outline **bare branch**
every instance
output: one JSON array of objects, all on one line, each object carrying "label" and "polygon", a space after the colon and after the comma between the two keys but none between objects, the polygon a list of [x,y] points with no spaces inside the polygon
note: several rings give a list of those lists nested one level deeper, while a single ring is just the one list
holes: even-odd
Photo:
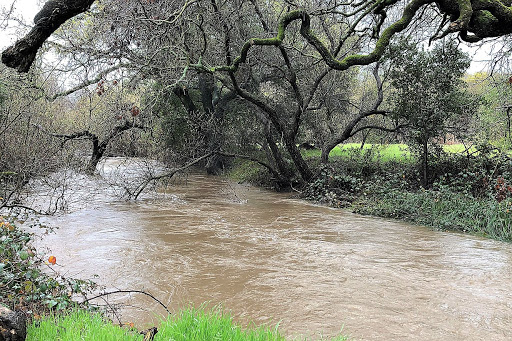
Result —
[{"label": "bare branch", "polygon": [[90,298],[86,298],[82,303],[82,304],[86,303],[95,299],[101,298],[115,294],[126,293],[136,293],[145,295],[149,297],[155,301],[161,306],[165,309],[168,314],[171,315],[171,313],[167,307],[158,299],[153,295],[152,294],[145,291],[139,290],[114,290],[116,291],[107,292],[100,294]]}]

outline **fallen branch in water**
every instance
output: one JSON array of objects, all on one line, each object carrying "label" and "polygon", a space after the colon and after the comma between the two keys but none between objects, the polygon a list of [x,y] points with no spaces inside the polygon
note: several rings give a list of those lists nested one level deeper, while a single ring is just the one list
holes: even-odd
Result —
[{"label": "fallen branch in water", "polygon": [[211,152],[191,161],[183,166],[178,168],[173,169],[165,173],[159,175],[148,177],[143,183],[136,187],[135,191],[131,192],[126,189],[130,198],[133,198],[133,200],[137,200],[138,197],[151,182],[160,180],[164,178],[169,178],[173,177],[177,173],[183,171],[212,156],[216,155],[233,158],[239,158],[248,160],[256,163],[264,167],[279,180],[283,182],[286,182],[280,174],[268,164],[257,159],[253,157],[238,154],[228,153],[220,151]]},{"label": "fallen branch in water", "polygon": [[170,171],[156,176],[152,176],[147,179],[140,185],[136,189],[133,193],[128,193],[135,201],[143,191],[151,182],[159,180],[165,178],[170,178],[174,176],[177,172],[183,171],[194,165],[211,156],[216,154],[212,152],[195,159],[181,167],[173,169]]}]

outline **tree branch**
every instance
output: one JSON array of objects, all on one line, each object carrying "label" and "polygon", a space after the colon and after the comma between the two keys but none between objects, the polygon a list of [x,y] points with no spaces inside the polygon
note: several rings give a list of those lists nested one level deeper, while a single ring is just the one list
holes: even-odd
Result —
[{"label": "tree branch", "polygon": [[173,177],[177,173],[183,171],[196,164],[202,161],[215,154],[213,151],[207,154],[195,159],[181,167],[173,169],[171,171],[154,176],[150,177],[137,187],[134,193],[127,193],[131,196],[133,196],[133,199],[136,200],[144,190],[151,182],[159,180],[165,178],[169,178]]},{"label": "tree branch", "polygon": [[98,74],[95,78],[86,81],[66,91],[55,94],[52,96],[47,96],[47,100],[53,101],[60,97],[67,96],[85,88],[100,81],[107,75],[124,67],[128,67],[128,64],[122,63],[106,69]]},{"label": "tree branch", "polygon": [[37,14],[34,20],[35,25],[27,35],[18,41],[12,46],[6,49],[2,54],[2,62],[9,67],[17,69],[20,72],[27,72],[32,64],[38,51],[46,40],[67,20],[89,9],[94,0],[48,0],[45,4],[41,11]]},{"label": "tree branch", "polygon": [[95,299],[100,298],[111,295],[121,293],[137,293],[145,295],[151,298],[164,308],[169,315],[171,315],[171,313],[169,310],[161,301],[151,294],[147,292],[139,290],[114,290],[116,291],[107,292],[97,295],[93,297],[84,299],[85,300],[81,303],[83,304]]},{"label": "tree branch", "polygon": [[336,59],[325,44],[317,37],[311,29],[310,16],[305,10],[297,10],[287,13],[280,21],[278,27],[278,33],[276,37],[263,39],[259,38],[253,38],[246,41],[241,50],[241,54],[230,65],[218,66],[207,69],[202,65],[197,64],[193,66],[200,70],[212,72],[223,71],[232,72],[236,72],[241,64],[246,62],[247,56],[250,49],[254,46],[280,46],[285,38],[285,32],[290,23],[297,20],[301,20],[301,24],[300,33],[317,51],[322,57],[328,66],[337,70],[345,70],[354,65],[367,65],[379,60],[383,54],[393,35],[403,30],[409,25],[418,9],[433,1],[431,0],[412,0],[405,8],[402,17],[397,21],[384,30],[377,42],[373,51],[366,55],[350,55],[340,60]]}]

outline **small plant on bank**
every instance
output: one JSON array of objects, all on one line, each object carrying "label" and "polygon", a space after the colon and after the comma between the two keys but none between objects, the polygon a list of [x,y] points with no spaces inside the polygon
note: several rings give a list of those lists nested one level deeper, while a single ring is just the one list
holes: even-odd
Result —
[{"label": "small plant on bank", "polygon": [[0,216],[0,304],[12,309],[21,310],[36,317],[42,314],[52,311],[63,311],[75,305],[73,298],[95,289],[95,284],[91,281],[68,278],[60,275],[54,268],[58,262],[55,255],[45,256],[39,253],[33,246],[34,235],[17,226],[14,218]]},{"label": "small plant on bank", "polygon": [[304,198],[326,204],[333,207],[347,207],[354,200],[356,195],[362,189],[362,181],[355,177],[343,173],[339,174],[335,173],[333,168],[325,166],[320,169],[320,171],[316,178],[310,183],[306,187],[303,193]]}]

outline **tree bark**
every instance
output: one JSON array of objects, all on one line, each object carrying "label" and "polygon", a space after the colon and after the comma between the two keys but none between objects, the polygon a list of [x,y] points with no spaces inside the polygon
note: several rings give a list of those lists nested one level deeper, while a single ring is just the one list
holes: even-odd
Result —
[{"label": "tree bark", "polygon": [[287,167],[286,163],[275,141],[272,131],[271,127],[270,122],[266,121],[267,122],[263,122],[264,126],[264,135],[268,146],[271,152],[271,155],[278,170],[282,177],[287,179],[291,179],[293,175],[289,167]]},{"label": "tree bark", "polygon": [[313,174],[308,165],[305,161],[300,151],[295,142],[295,138],[291,135],[283,134],[283,138],[285,143],[285,146],[289,154],[292,159],[297,170],[301,176],[304,181],[309,182],[313,178]]},{"label": "tree bark", "polygon": [[423,182],[423,186],[424,188],[428,188],[428,143],[429,142],[425,141],[423,143],[423,160],[422,164]]},{"label": "tree bark", "polygon": [[6,49],[2,54],[2,62],[9,67],[17,69],[20,72],[28,72],[33,62],[38,51],[44,43],[50,36],[54,32],[67,20],[89,9],[94,0],[48,0],[44,6],[34,19],[35,26],[29,32],[26,36],[19,40],[12,46]]},{"label": "tree bark", "polygon": [[[208,125],[204,134],[205,138],[206,148],[212,152],[218,151],[221,149],[222,141],[221,127],[223,122],[223,110],[216,110],[214,103],[214,95],[215,89],[214,78],[212,74],[207,74],[203,73],[199,75],[199,81],[198,85],[200,90],[202,106],[207,118],[211,118],[211,124]],[[208,174],[217,175],[224,169],[224,162],[223,157],[217,154],[214,154],[207,159],[205,168]]]},{"label": "tree bark", "polygon": [[102,149],[100,145],[98,137],[96,135],[92,134],[92,139],[93,149],[91,157],[88,164],[86,168],[86,173],[91,174],[95,172],[97,165],[104,154],[106,147],[106,143]]}]

